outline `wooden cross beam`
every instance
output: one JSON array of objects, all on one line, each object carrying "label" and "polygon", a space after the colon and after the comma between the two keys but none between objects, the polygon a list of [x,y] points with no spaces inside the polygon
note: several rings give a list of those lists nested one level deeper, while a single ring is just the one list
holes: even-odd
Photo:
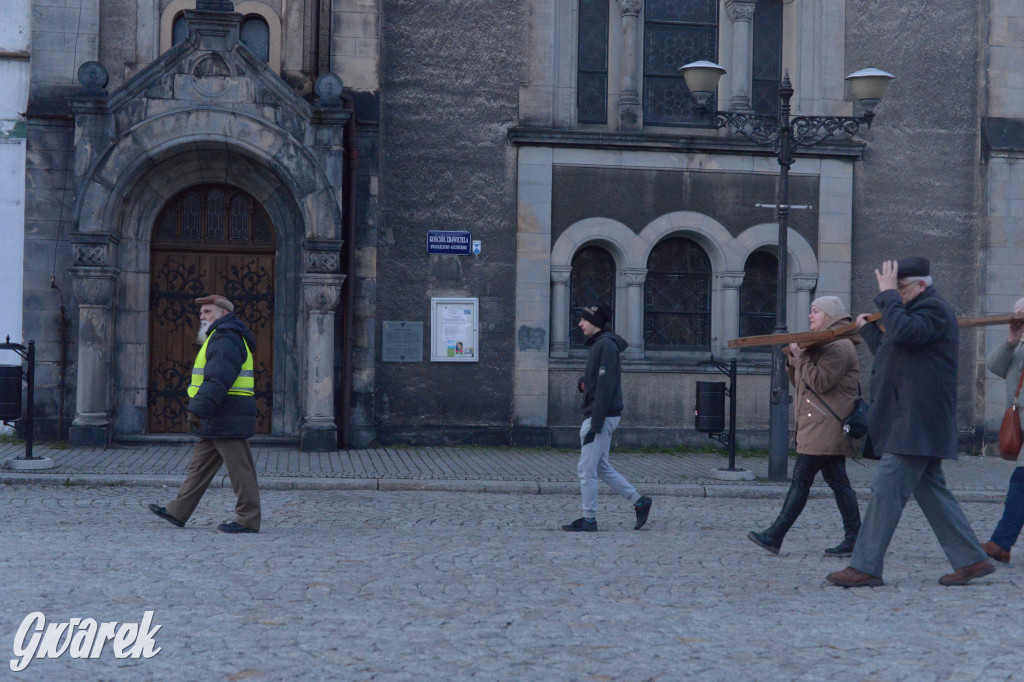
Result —
[{"label": "wooden cross beam", "polygon": [[[826,341],[849,337],[857,333],[856,323],[852,322],[846,325],[832,329],[818,331],[800,332],[742,337],[730,340],[728,344],[728,348],[742,348],[775,345],[787,345],[791,343],[796,343],[803,347],[814,345]],[[996,315],[958,318],[958,327],[965,328],[1001,325],[1016,321],[1024,321],[1024,313],[1009,313]],[[881,313],[875,313],[866,318],[870,322],[875,322],[881,318]]]}]

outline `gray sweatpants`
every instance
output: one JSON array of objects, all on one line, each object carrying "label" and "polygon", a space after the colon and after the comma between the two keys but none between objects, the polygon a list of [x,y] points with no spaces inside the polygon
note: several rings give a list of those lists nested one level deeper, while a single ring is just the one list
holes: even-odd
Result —
[{"label": "gray sweatpants", "polygon": [[849,566],[873,576],[882,577],[884,556],[908,499],[913,496],[927,519],[951,565],[956,570],[983,560],[987,557],[961,508],[945,483],[941,459],[932,457],[896,455],[885,453],[877,464],[872,483],[872,492],[864,513],[862,525]]},{"label": "gray sweatpants", "polygon": [[583,513],[584,517],[592,518],[596,516],[599,480],[603,480],[617,493],[634,503],[641,497],[635,488],[609,464],[609,455],[612,433],[621,421],[621,416],[606,417],[602,430],[590,444],[583,445],[583,440],[590,430],[591,418],[586,418],[582,423],[580,432],[581,454],[577,469],[581,489]]}]

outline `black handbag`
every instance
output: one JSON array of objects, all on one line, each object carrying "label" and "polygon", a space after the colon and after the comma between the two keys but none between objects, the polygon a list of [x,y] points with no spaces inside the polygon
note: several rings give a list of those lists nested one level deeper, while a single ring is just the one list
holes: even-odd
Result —
[{"label": "black handbag", "polygon": [[804,381],[805,386],[841,424],[845,434],[851,438],[858,439],[867,435],[868,430],[869,404],[862,396],[859,381],[858,385],[858,394],[851,412],[846,418],[840,418],[836,412]]}]

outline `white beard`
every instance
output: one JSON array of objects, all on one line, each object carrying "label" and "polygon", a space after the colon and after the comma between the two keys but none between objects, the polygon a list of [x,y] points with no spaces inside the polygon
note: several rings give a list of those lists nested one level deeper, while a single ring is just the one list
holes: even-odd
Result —
[{"label": "white beard", "polygon": [[196,341],[198,345],[202,345],[206,340],[208,335],[208,331],[210,323],[204,320],[200,322],[200,327],[197,333]]}]

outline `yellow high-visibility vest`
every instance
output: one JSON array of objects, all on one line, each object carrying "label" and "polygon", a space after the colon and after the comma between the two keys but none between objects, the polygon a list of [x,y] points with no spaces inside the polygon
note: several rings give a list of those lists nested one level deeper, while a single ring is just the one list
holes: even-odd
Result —
[{"label": "yellow high-visibility vest", "polygon": [[[246,350],[246,358],[236,379],[228,391],[228,395],[254,396],[254,357],[243,337],[243,344]],[[187,390],[187,394],[191,398],[197,394],[205,376],[206,352],[209,342],[216,330],[208,335],[197,356],[192,371],[190,385]]]}]

